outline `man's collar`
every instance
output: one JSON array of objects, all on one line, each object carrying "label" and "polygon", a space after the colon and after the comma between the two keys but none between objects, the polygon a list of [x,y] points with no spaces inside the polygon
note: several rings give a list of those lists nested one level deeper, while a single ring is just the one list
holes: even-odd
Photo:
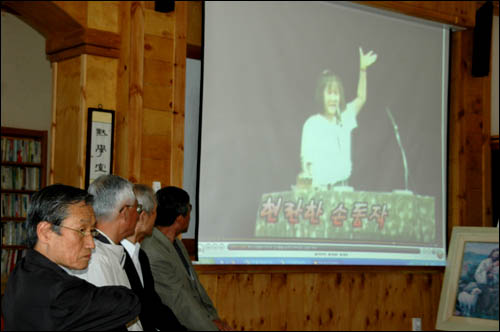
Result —
[{"label": "man's collar", "polygon": [[106,244],[110,244],[117,245],[119,244],[114,243],[106,234],[99,229],[96,230],[99,232],[99,235],[94,238]]}]

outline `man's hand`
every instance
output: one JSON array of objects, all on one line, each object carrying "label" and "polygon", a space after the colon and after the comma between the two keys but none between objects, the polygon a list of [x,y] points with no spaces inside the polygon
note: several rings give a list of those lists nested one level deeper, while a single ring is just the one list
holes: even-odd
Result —
[{"label": "man's hand", "polygon": [[359,47],[360,59],[360,70],[365,70],[375,62],[377,58],[377,54],[373,53],[373,50],[369,51],[368,53],[364,54],[362,49],[363,48]]}]

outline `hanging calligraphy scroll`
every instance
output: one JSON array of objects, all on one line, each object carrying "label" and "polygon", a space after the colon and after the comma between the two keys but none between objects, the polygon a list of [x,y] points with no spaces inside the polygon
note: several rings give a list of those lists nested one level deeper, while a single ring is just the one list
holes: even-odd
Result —
[{"label": "hanging calligraphy scroll", "polygon": [[99,176],[112,173],[113,158],[114,116],[114,110],[105,110],[101,108],[88,108],[87,138],[86,171],[85,188],[88,188],[89,184],[93,182]]}]

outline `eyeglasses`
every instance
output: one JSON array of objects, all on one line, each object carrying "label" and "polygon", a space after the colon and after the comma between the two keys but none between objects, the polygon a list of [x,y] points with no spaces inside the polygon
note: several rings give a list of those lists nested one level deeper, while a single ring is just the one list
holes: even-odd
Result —
[{"label": "eyeglasses", "polygon": [[85,236],[89,235],[93,238],[94,238],[99,235],[99,232],[94,228],[88,231],[81,229],[76,229],[65,226],[59,225],[55,225],[56,227],[60,227],[72,230],[78,232],[82,238],[87,237]]},{"label": "eyeglasses", "polygon": [[[137,204],[137,206],[136,210],[138,214],[141,214],[144,210],[142,204]],[[129,207],[133,207],[133,205],[124,205],[120,210],[119,212],[121,213],[122,212],[124,208]]]}]

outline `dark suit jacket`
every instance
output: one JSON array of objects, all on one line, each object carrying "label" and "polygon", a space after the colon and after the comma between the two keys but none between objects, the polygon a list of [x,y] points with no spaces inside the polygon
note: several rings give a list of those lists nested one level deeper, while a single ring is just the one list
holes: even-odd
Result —
[{"label": "dark suit jacket", "polygon": [[144,331],[153,331],[156,329],[162,331],[172,330],[173,331],[187,331],[186,327],[180,324],[176,317],[170,308],[162,302],[154,287],[154,281],[151,270],[149,261],[145,252],[140,248],[139,255],[139,260],[144,283],[143,287],[133,261],[125,249],[126,258],[124,267],[132,289],[140,299],[142,306],[141,312],[139,318],[142,324]]},{"label": "dark suit jacket", "polygon": [[2,300],[2,311],[5,321],[5,330],[33,331],[108,330],[124,328],[126,323],[136,318],[140,311],[140,303],[138,297],[130,290],[122,286],[97,287],[80,278],[70,275],[59,266],[35,250],[28,250],[25,257],[17,264],[9,278],[4,296]]}]

